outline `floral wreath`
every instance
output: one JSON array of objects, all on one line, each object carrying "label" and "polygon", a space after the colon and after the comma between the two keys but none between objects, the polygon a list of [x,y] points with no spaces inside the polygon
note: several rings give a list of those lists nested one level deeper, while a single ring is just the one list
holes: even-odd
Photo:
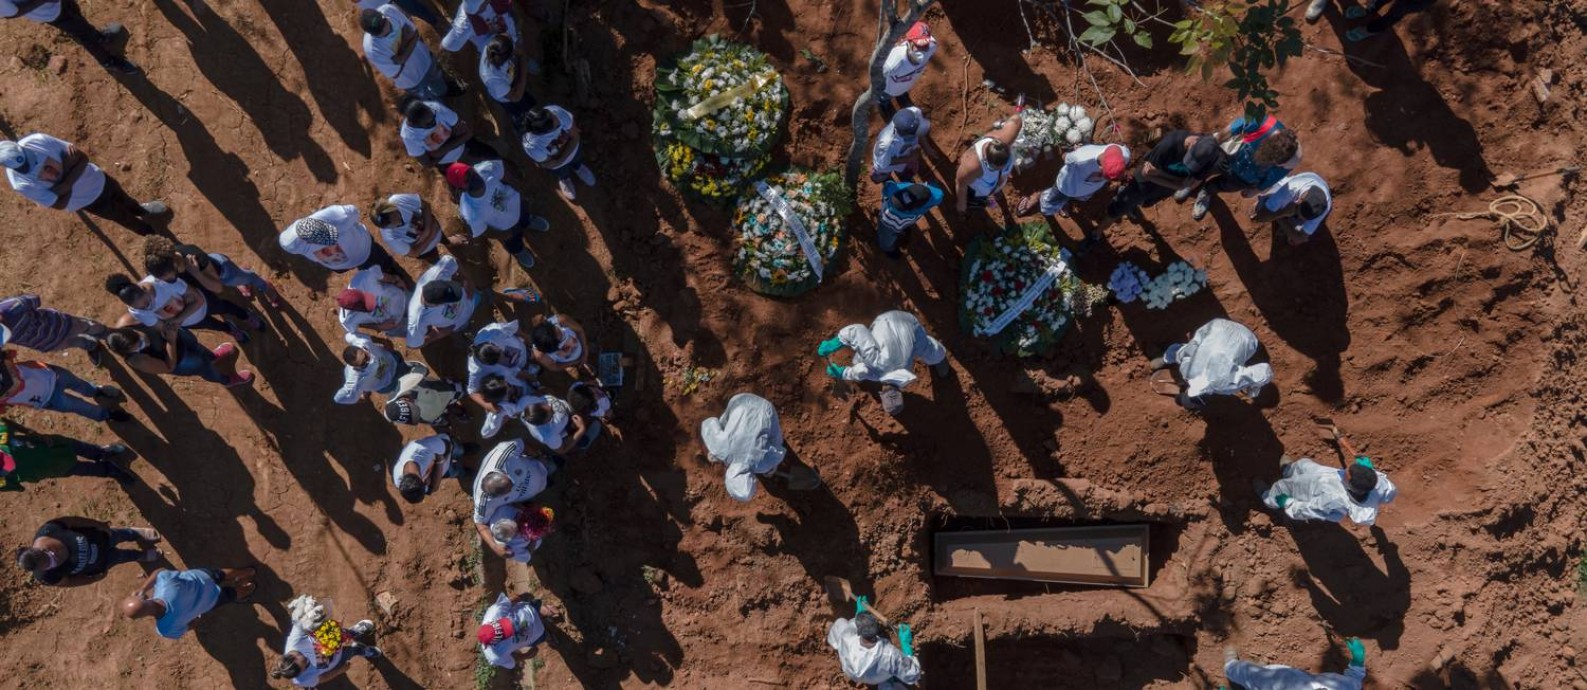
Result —
[{"label": "floral wreath", "polygon": [[[1050,268],[1067,259],[1067,253],[1055,244],[1045,223],[1030,223],[1019,227],[1010,227],[996,237],[977,237],[966,252],[961,279],[960,321],[962,327],[976,334],[984,333],[1003,314],[1018,303],[1025,294]],[[1040,355],[1057,342],[1075,317],[1089,316],[1108,296],[1107,288],[1081,282],[1065,265],[1050,286],[1016,317],[995,334],[985,335],[1002,349],[1020,356]]]},{"label": "floral wreath", "polygon": [[[821,282],[805,253],[796,233],[786,222],[775,205],[759,194],[751,192],[740,201],[733,220],[738,246],[734,259],[736,273],[755,291],[776,296],[794,296],[811,290]],[[816,173],[801,169],[794,169],[766,178],[766,186],[778,191],[804,227],[824,266],[824,273],[830,273],[846,234],[843,221],[852,209],[850,190],[837,173]]]},{"label": "floral wreath", "polygon": [[658,64],[655,81],[656,97],[653,113],[653,142],[655,157],[664,175],[682,191],[713,203],[725,204],[738,196],[766,167],[771,151],[785,128],[789,103],[788,91],[782,79],[765,54],[753,48],[714,35],[695,41],[690,52],[668,63]]}]

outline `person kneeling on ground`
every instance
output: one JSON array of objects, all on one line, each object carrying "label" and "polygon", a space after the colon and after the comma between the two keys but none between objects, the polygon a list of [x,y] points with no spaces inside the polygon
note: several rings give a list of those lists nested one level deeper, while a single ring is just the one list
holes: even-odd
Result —
[{"label": "person kneeling on ground", "polygon": [[1365,647],[1359,639],[1352,637],[1346,642],[1349,653],[1349,665],[1343,674],[1335,673],[1314,674],[1284,665],[1275,664],[1263,666],[1239,659],[1237,650],[1231,646],[1224,648],[1225,659],[1224,672],[1228,681],[1248,690],[1361,690],[1366,677]]},{"label": "person kneeling on ground", "polygon": [[417,504],[439,487],[441,479],[459,476],[461,469],[460,459],[473,449],[472,444],[455,442],[446,434],[438,434],[409,442],[402,450],[393,467],[393,481],[403,499],[412,504]]},{"label": "person kneeling on ground", "polygon": [[484,612],[477,636],[484,657],[490,665],[511,670],[518,664],[514,657],[520,655],[527,659],[537,656],[538,647],[547,637],[541,602],[536,599],[509,600],[505,594],[498,594],[497,599]]},{"label": "person kneeling on ground", "polygon": [[256,588],[254,566],[238,569],[221,569],[205,568],[179,571],[161,568],[152,571],[139,589],[121,603],[122,614],[130,619],[155,618],[157,634],[169,639],[180,639],[194,624],[199,617],[221,605],[247,601]]},{"label": "person kneeling on ground", "polygon": [[758,484],[757,476],[771,475],[781,464],[787,452],[779,417],[771,401],[750,393],[738,393],[730,399],[722,415],[704,420],[701,425],[700,434],[710,460],[727,465],[725,483],[729,495],[737,501],[746,502],[753,498]]},{"label": "person kneeling on ground", "polygon": [[[83,517],[60,517],[45,523],[37,530],[35,538],[29,546],[18,550],[16,557],[18,568],[31,573],[35,581],[50,586],[73,587],[97,582],[114,566],[131,562],[155,563],[164,555],[154,545],[163,539],[156,530],[149,528],[113,528],[105,523]],[[137,550],[115,548],[126,542],[137,542],[145,547]]]},{"label": "person kneeling on ground", "polygon": [[832,377],[850,381],[879,381],[882,385],[880,397],[884,409],[889,415],[897,416],[903,409],[902,389],[917,379],[912,370],[914,362],[918,360],[928,365],[935,376],[941,378],[952,374],[946,361],[947,353],[942,344],[926,332],[916,317],[907,312],[895,310],[880,314],[868,328],[861,324],[852,324],[841,329],[837,336],[821,343],[816,351],[819,356],[827,358],[845,347],[853,351],[852,364],[846,367],[833,363],[827,364],[826,373]]},{"label": "person kneeling on ground", "polygon": [[844,675],[851,681],[887,690],[896,690],[919,682],[922,675],[921,665],[913,653],[912,640],[906,628],[900,629],[901,650],[882,636],[880,621],[870,612],[863,609],[863,602],[853,619],[837,619],[829,628],[827,642],[838,654]]},{"label": "person kneeling on ground", "polygon": [[302,595],[289,602],[287,606],[293,625],[287,637],[283,656],[269,675],[274,679],[290,679],[296,687],[312,688],[346,674],[352,657],[359,656],[372,661],[382,658],[383,652],[372,644],[374,625],[372,620],[361,620],[344,630],[340,623],[330,618],[330,608],[310,595]]},{"label": "person kneeling on ground", "polygon": [[1236,322],[1219,318],[1211,321],[1199,328],[1187,343],[1170,345],[1163,355],[1150,362],[1154,372],[1176,365],[1186,384],[1175,398],[1186,409],[1196,410],[1204,407],[1203,396],[1240,394],[1256,397],[1273,378],[1273,368],[1265,362],[1246,366],[1260,346],[1255,334],[1248,328]]},{"label": "person kneeling on ground", "polygon": [[111,477],[124,486],[134,483],[138,477],[118,464],[136,456],[125,444],[95,445],[58,435],[36,433],[11,420],[0,419],[0,491],[21,492],[25,484],[36,483],[44,479],[72,476]]}]

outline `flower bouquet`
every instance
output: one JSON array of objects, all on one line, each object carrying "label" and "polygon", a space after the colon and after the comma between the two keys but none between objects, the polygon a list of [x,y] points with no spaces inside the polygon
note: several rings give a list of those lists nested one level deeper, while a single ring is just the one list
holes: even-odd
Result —
[{"label": "flower bouquet", "polygon": [[765,185],[770,194],[786,203],[785,208],[756,189],[746,193],[736,209],[733,226],[738,236],[738,248],[735,254],[735,271],[751,288],[764,294],[792,297],[814,288],[821,282],[821,275],[809,260],[796,230],[785,220],[782,211],[786,210],[798,219],[827,273],[845,237],[844,220],[852,209],[851,194],[838,173],[816,174],[806,170],[794,169],[765,179]]},{"label": "flower bouquet", "polygon": [[339,622],[327,618],[316,628],[311,633],[314,640],[314,644],[317,654],[323,659],[329,659],[347,643],[347,635]]},{"label": "flower bouquet", "polygon": [[[993,339],[1003,350],[1022,356],[1040,354],[1056,343],[1074,317],[1088,316],[1096,306],[1106,299],[1107,291],[1104,287],[1085,284],[1073,275],[1066,263],[1067,253],[1055,244],[1045,223],[1033,223],[1010,228],[995,238],[977,237],[968,249],[961,278],[961,325],[976,335]],[[1032,292],[1044,283],[1046,288],[1037,293]],[[1018,309],[1027,298],[1031,301],[1022,309]]]},{"label": "flower bouquet", "polygon": [[1139,299],[1150,281],[1150,277],[1145,270],[1130,262],[1123,262],[1116,267],[1110,277],[1108,287],[1118,301],[1125,304],[1131,303]]},{"label": "flower bouquet", "polygon": [[1169,265],[1164,273],[1154,278],[1145,285],[1141,296],[1148,308],[1162,310],[1173,302],[1191,296],[1207,286],[1206,273],[1181,260]]},{"label": "flower bouquet", "polygon": [[1038,159],[1055,151],[1060,153],[1090,142],[1095,125],[1083,106],[1061,103],[1050,111],[1027,107],[1023,114],[1023,126],[1013,145],[1017,168],[1022,169],[1035,163]]},{"label": "flower bouquet", "polygon": [[653,138],[657,159],[667,177],[682,189],[714,202],[729,202],[765,167],[770,151],[783,131],[789,103],[788,93],[780,75],[761,51],[714,36],[695,41],[690,52],[670,64],[658,65],[655,81],[656,97],[653,113]]}]

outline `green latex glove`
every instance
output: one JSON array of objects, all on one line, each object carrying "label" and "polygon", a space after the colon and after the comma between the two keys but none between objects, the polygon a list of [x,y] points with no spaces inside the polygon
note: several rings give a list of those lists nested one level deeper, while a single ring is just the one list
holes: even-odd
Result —
[{"label": "green latex glove", "polygon": [[856,606],[855,615],[866,611],[869,604],[867,596],[860,595],[856,599]]},{"label": "green latex glove", "polygon": [[833,378],[843,378],[846,372],[847,368],[830,362],[826,368],[826,373]]},{"label": "green latex glove", "polygon": [[1280,494],[1274,499],[1280,509],[1284,509],[1289,501],[1290,501],[1290,497],[1288,495]]},{"label": "green latex glove", "polygon": [[1369,457],[1363,455],[1355,457],[1355,463],[1370,468],[1375,469],[1375,466]]},{"label": "green latex glove", "polygon": [[1364,668],[1366,659],[1366,652],[1363,644],[1359,638],[1352,637],[1347,641],[1346,645],[1350,655],[1350,665]]},{"label": "green latex glove", "polygon": [[911,627],[906,623],[902,623],[897,626],[897,631],[901,649],[904,655],[914,657],[914,652],[912,642],[913,637]]},{"label": "green latex glove", "polygon": [[820,343],[817,350],[817,354],[822,357],[826,357],[845,347],[840,339],[834,337]]}]

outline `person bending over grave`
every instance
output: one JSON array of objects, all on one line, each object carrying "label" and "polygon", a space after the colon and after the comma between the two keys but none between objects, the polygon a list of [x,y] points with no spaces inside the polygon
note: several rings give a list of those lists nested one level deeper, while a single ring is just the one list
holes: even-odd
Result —
[{"label": "person bending over grave", "polygon": [[896,416],[904,409],[901,389],[918,379],[912,371],[913,363],[918,360],[928,365],[934,375],[940,378],[950,375],[951,370],[946,362],[947,351],[939,341],[927,334],[917,318],[908,312],[894,310],[879,315],[868,328],[861,324],[846,325],[836,336],[821,343],[816,351],[819,356],[829,358],[838,351],[846,348],[853,351],[852,363],[847,367],[830,362],[825,371],[832,377],[850,381],[878,381],[883,385],[879,398],[888,414]]}]

